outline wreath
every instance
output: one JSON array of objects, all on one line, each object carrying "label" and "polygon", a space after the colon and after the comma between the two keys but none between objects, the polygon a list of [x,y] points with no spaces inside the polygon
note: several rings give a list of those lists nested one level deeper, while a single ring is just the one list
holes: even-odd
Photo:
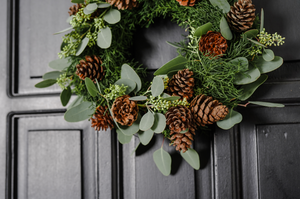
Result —
[{"label": "wreath", "polygon": [[[34,86],[42,88],[57,84],[62,88],[60,98],[63,106],[67,106],[72,94],[76,94],[77,98],[69,104],[64,117],[67,122],[75,122],[90,119],[92,127],[97,131],[115,128],[120,143],[124,144],[130,142],[133,135],[138,136],[141,144],[147,145],[155,134],[162,134],[194,169],[200,169],[199,154],[191,147],[196,132],[207,130],[211,124],[216,123],[218,127],[228,130],[242,121],[242,115],[234,109],[239,105],[246,107],[249,103],[259,105],[271,107],[280,107],[284,105],[266,102],[247,101],[257,88],[267,80],[267,73],[276,69],[283,64],[283,59],[275,54],[268,47],[281,45],[285,42],[283,37],[276,33],[272,34],[267,33],[264,28],[264,13],[255,14],[256,9],[251,0],[200,0],[109,0],[105,2],[98,0],[71,0],[75,4],[69,8],[69,17],[67,22],[71,26],[59,33],[72,30],[63,36],[58,59],[50,62],[49,66],[55,70],[44,74],[43,81]],[[167,42],[177,49],[179,55],[155,71],[153,80],[147,83],[140,81],[147,76],[147,70],[134,60],[130,59],[134,33],[137,27],[148,28],[157,17],[169,17],[180,26],[186,29],[188,35],[176,43]],[[171,170],[171,156],[162,147],[153,153],[154,162],[163,175],[169,175]]]}]

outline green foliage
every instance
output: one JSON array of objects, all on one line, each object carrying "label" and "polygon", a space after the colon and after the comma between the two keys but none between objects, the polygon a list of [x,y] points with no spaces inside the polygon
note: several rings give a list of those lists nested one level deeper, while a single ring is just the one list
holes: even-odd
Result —
[{"label": "green foliage", "polygon": [[264,27],[261,32],[258,35],[259,42],[265,45],[266,46],[270,46],[274,45],[275,46],[279,46],[284,44],[285,37],[280,36],[282,35],[277,34],[277,32],[273,34],[272,35],[266,32]]},{"label": "green foliage", "polygon": [[162,97],[161,96],[155,97],[154,98],[151,94],[148,104],[150,104],[150,107],[155,111],[161,112],[162,113],[166,113],[169,108],[173,106],[181,105],[185,106],[189,106],[189,104],[184,97],[184,100],[176,100],[172,101],[166,100]]},{"label": "green foliage", "polygon": [[104,95],[107,99],[112,100],[114,101],[116,98],[121,96],[125,95],[125,93],[127,88],[128,87],[122,84],[122,85],[111,84],[110,87],[105,89],[104,91],[105,95]]},{"label": "green foliage", "polygon": [[230,110],[226,117],[222,120],[217,122],[218,127],[223,128],[221,129],[227,130],[231,128],[236,124],[240,123],[241,122],[243,118],[241,114],[239,112],[232,110]]}]

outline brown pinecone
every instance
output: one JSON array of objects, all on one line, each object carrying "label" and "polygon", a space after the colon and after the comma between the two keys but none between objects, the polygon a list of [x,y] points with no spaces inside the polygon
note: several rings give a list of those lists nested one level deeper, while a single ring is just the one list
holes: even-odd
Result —
[{"label": "brown pinecone", "polygon": [[181,6],[194,6],[197,0],[175,0],[178,1]]},{"label": "brown pinecone", "polygon": [[110,4],[115,6],[116,7],[120,10],[128,9],[132,9],[133,7],[137,7],[138,5],[138,4],[137,0],[106,0],[106,2],[110,3]]},{"label": "brown pinecone", "polygon": [[104,68],[102,65],[102,62],[100,58],[95,55],[91,56],[85,56],[85,60],[80,60],[80,63],[76,65],[77,70],[76,73],[80,78],[80,79],[85,80],[86,77],[90,78],[94,83],[96,83],[96,79],[99,81],[101,81],[105,75]]},{"label": "brown pinecone", "polygon": [[199,43],[199,50],[204,53],[209,53],[209,55],[211,55],[215,56],[224,54],[227,49],[227,42],[225,38],[218,32],[208,31],[207,34],[203,35],[200,40]]},{"label": "brown pinecone", "polygon": [[72,15],[76,15],[76,14],[79,10],[80,8],[81,10],[82,6],[81,4],[75,4],[77,5],[73,5],[70,7],[68,12],[70,16]]},{"label": "brown pinecone", "polygon": [[238,32],[242,32],[247,30],[251,28],[256,17],[255,14],[255,9],[256,11],[254,4],[252,4],[252,0],[238,0],[240,1],[234,3],[230,10],[227,14],[227,20],[229,24],[232,29]]},{"label": "brown pinecone", "polygon": [[185,69],[177,72],[171,79],[168,84],[167,90],[170,95],[176,96],[180,96],[182,98],[180,99],[186,98],[186,100],[188,100],[193,96],[194,80],[193,75],[193,71],[189,71],[189,69]]},{"label": "brown pinecone", "polygon": [[123,95],[125,96],[118,97],[114,102],[111,109],[112,115],[115,120],[116,121],[122,125],[127,126],[131,126],[138,116],[138,106],[136,102],[134,101],[129,100],[130,96],[128,95]]},{"label": "brown pinecone", "polygon": [[98,106],[95,113],[93,118],[91,118],[91,122],[92,126],[90,126],[95,128],[95,130],[100,131],[100,129],[101,129],[106,131],[108,127],[112,129],[113,127],[114,129],[114,125],[112,117],[109,112],[109,110],[107,106]]},{"label": "brown pinecone", "polygon": [[[179,106],[169,108],[165,116],[166,116],[166,124],[169,125],[170,133],[172,136],[170,139],[172,140],[174,145],[176,146],[176,150],[180,151],[184,152],[183,153],[187,151],[187,149],[191,147],[193,139],[193,133],[195,136],[195,127],[193,123],[191,111],[186,107],[181,105],[177,105]],[[183,134],[179,132],[186,130],[188,127],[188,131]]]},{"label": "brown pinecone", "polygon": [[191,110],[194,123],[198,125],[199,126],[204,126],[207,124],[211,124],[220,120],[224,119],[228,113],[228,108],[217,100],[214,100],[212,97],[204,95],[197,95],[192,101],[190,105]]}]

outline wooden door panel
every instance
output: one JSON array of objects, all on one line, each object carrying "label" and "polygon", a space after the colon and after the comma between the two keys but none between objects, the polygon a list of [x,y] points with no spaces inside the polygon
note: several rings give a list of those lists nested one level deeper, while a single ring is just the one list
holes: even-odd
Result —
[{"label": "wooden door panel", "polygon": [[300,189],[294,185],[299,184],[299,168],[300,164],[299,157],[300,157],[298,140],[300,139],[299,128],[300,118],[299,116],[300,106],[295,106],[291,105],[284,108],[249,108],[248,113],[244,112],[244,120],[240,127],[241,168],[242,174],[243,198],[255,199],[256,198],[266,199],[271,198],[277,199],[282,198],[296,198],[300,193]]},{"label": "wooden door panel", "polygon": [[34,87],[35,84],[43,80],[42,76],[45,72],[54,71],[48,65],[49,62],[58,58],[57,54],[61,44],[63,34],[55,36],[52,34],[71,26],[66,21],[69,15],[68,10],[69,6],[72,5],[69,1],[65,1],[55,0],[50,3],[46,0],[41,0],[37,1],[31,0],[27,1],[21,0],[13,0],[9,2],[9,32],[8,34],[10,42],[9,46],[10,56],[9,63],[11,72],[10,77],[10,84],[9,93],[13,96],[52,93],[59,93],[61,89],[57,85],[43,89],[39,89]]},{"label": "wooden door panel", "polygon": [[[8,152],[7,169],[7,198],[41,198],[42,194],[46,198],[94,198],[98,192],[97,180],[102,179],[111,179],[111,154],[105,154],[97,149],[97,143],[98,139],[103,139],[107,140],[109,132],[101,132],[97,133],[91,128],[89,122],[69,123],[64,121],[62,113],[48,113],[43,114],[31,113],[22,114],[13,113],[8,117],[10,121],[10,129],[7,133],[8,144],[7,147]],[[106,172],[99,172],[98,155],[101,155],[101,162],[106,162]],[[111,189],[101,189],[104,196],[111,195]],[[103,133],[104,137],[102,137],[99,133]]]}]

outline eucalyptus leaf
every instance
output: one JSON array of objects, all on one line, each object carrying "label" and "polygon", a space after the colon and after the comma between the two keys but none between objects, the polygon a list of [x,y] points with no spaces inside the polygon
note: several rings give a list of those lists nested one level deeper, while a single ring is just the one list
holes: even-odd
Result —
[{"label": "eucalyptus leaf", "polygon": [[277,56],[275,56],[275,58],[271,61],[266,61],[261,57],[260,57],[256,60],[254,61],[259,70],[260,70],[261,74],[267,73],[275,70],[280,67],[283,63],[283,59],[281,57]]},{"label": "eucalyptus leaf", "polygon": [[249,63],[247,58],[243,57],[238,57],[228,62],[234,65],[239,66],[239,70],[242,71],[247,70],[249,66]]},{"label": "eucalyptus leaf", "polygon": [[142,101],[147,100],[147,97],[145,96],[133,96],[135,97],[130,97],[129,100],[136,101]]},{"label": "eucalyptus leaf", "polygon": [[69,25],[71,21],[74,17],[74,15],[72,15],[68,17],[66,21]]},{"label": "eucalyptus leaf", "polygon": [[136,87],[135,92],[138,92],[142,87],[141,79],[140,78],[134,70],[127,64],[123,64],[121,70],[121,79],[128,79],[132,80],[136,83]]},{"label": "eucalyptus leaf", "polygon": [[179,133],[184,134],[189,131],[189,128],[187,128],[183,130]]},{"label": "eucalyptus leaf", "polygon": [[86,6],[87,10],[95,12],[94,11],[98,8],[97,3],[91,3]]},{"label": "eucalyptus leaf", "polygon": [[65,29],[58,32],[54,33],[54,35],[63,33],[68,31],[72,29],[73,29],[72,25],[71,27],[69,27]]},{"label": "eucalyptus leaf", "polygon": [[212,5],[216,7],[219,7],[222,11],[223,9],[223,13],[228,13],[230,10],[230,5],[227,0],[209,0]]},{"label": "eucalyptus leaf", "polygon": [[78,47],[76,52],[76,56],[79,56],[85,49],[88,44],[89,40],[89,38],[85,37],[81,42]]},{"label": "eucalyptus leaf", "polygon": [[121,18],[121,14],[120,11],[119,11],[115,9],[111,9],[104,15],[103,20],[104,20],[110,24],[115,24],[119,22]]},{"label": "eucalyptus leaf", "polygon": [[134,135],[129,135],[129,136],[122,133],[123,132],[119,129],[116,130],[117,134],[118,141],[122,144],[126,144],[130,142],[133,136]]},{"label": "eucalyptus leaf", "polygon": [[222,129],[227,130],[231,128],[236,124],[240,123],[241,122],[243,118],[241,114],[239,112],[232,110],[230,110],[226,117],[222,120],[221,121],[217,121],[217,126],[221,128]]},{"label": "eucalyptus leaf", "polygon": [[109,48],[111,46],[112,38],[112,33],[109,27],[104,27],[106,28],[100,29],[99,33],[98,31],[97,44],[100,48],[105,49]]},{"label": "eucalyptus leaf", "polygon": [[60,95],[60,99],[62,104],[62,106],[66,106],[68,103],[70,99],[72,94],[70,86],[69,86],[65,89],[64,89]]},{"label": "eucalyptus leaf", "polygon": [[149,130],[142,132],[144,131],[139,131],[138,134],[140,141],[144,146],[148,144],[149,144],[149,143],[153,137],[154,133],[150,128]]},{"label": "eucalyptus leaf", "polygon": [[221,19],[220,24],[220,28],[222,36],[227,40],[231,40],[233,37],[233,35],[227,22],[227,21],[224,16]]},{"label": "eucalyptus leaf", "polygon": [[172,162],[170,154],[161,148],[157,150],[153,153],[153,159],[156,165],[162,174],[166,176],[170,175],[171,171],[171,162]]},{"label": "eucalyptus leaf", "polygon": [[45,80],[44,80],[36,84],[35,85],[36,88],[45,88],[53,85],[58,81],[55,79],[47,79]]},{"label": "eucalyptus leaf", "polygon": [[131,135],[132,135],[138,132],[139,130],[139,126],[141,119],[141,117],[139,113],[137,120],[130,126],[122,126],[120,125],[119,127],[121,131],[122,129],[123,134],[128,136]]},{"label": "eucalyptus leaf", "polygon": [[250,30],[249,30],[244,33],[244,37],[247,38],[251,38],[249,39],[254,38],[258,35],[259,30],[258,32],[258,29],[252,29]]},{"label": "eucalyptus leaf", "polygon": [[98,92],[98,91],[94,83],[90,78],[86,77],[85,80],[85,84],[88,91],[92,97],[93,97],[97,96]]},{"label": "eucalyptus leaf", "polygon": [[130,93],[136,88],[136,84],[133,80],[129,79],[123,79],[123,78],[118,80],[114,83],[117,85],[121,85],[120,86],[123,84],[124,86],[128,86],[127,87],[125,94],[129,94]]},{"label": "eucalyptus leaf", "polygon": [[180,99],[180,97],[178,96],[173,96],[169,97],[163,98],[163,100],[171,101],[175,101]]},{"label": "eucalyptus leaf", "polygon": [[257,88],[267,80],[268,76],[264,74],[262,75],[254,82],[250,84],[244,85],[241,87],[242,91],[243,89],[242,94],[237,98],[243,101],[248,99],[253,94]]},{"label": "eucalyptus leaf", "polygon": [[154,75],[163,75],[168,74],[168,72],[176,70],[181,70],[185,68],[185,64],[189,61],[186,58],[180,55],[179,56],[173,59],[164,65],[154,72]]},{"label": "eucalyptus leaf", "polygon": [[89,10],[86,6],[83,11],[85,15],[88,15],[93,13],[98,9],[90,10]]},{"label": "eucalyptus leaf", "polygon": [[212,26],[212,23],[209,22],[199,27],[195,30],[194,36],[199,37],[205,34],[210,30],[211,30]]},{"label": "eucalyptus leaf", "polygon": [[257,101],[249,101],[249,103],[250,103],[262,106],[269,107],[276,107],[280,108],[281,107],[285,107],[285,105],[284,104],[276,103],[265,102]]},{"label": "eucalyptus leaf", "polygon": [[68,110],[76,106],[77,106],[82,103],[83,99],[83,96],[78,96],[75,98],[76,99],[72,101],[67,108],[67,110]]},{"label": "eucalyptus leaf", "polygon": [[92,116],[95,111],[95,108],[91,102],[85,101],[74,107],[73,107],[65,112],[64,117],[64,119],[68,122],[77,122],[82,121],[88,119]]},{"label": "eucalyptus leaf", "polygon": [[50,71],[52,72],[45,73],[42,78],[45,80],[48,79],[55,79],[56,81],[57,77],[58,79],[60,75],[64,73],[63,72],[57,71]]},{"label": "eucalyptus leaf", "polygon": [[153,97],[156,97],[162,94],[164,90],[164,82],[162,78],[160,77],[154,77],[153,82],[151,86],[151,92]]},{"label": "eucalyptus leaf", "polygon": [[261,74],[258,68],[253,66],[250,66],[248,70],[244,72],[237,73],[235,76],[234,84],[237,85],[243,85],[251,83],[255,81],[259,78]]},{"label": "eucalyptus leaf", "polygon": [[248,38],[247,39],[255,44],[256,44],[265,48],[266,48],[266,46],[259,42]]},{"label": "eucalyptus leaf", "polygon": [[96,83],[99,93],[102,94],[101,89],[99,85],[99,83],[97,79],[95,79],[96,81]]},{"label": "eucalyptus leaf", "polygon": [[199,170],[200,168],[200,159],[198,154],[194,149],[190,148],[185,152],[183,153],[184,152],[180,151],[181,156],[185,159],[185,161],[189,163],[195,170]]},{"label": "eucalyptus leaf", "polygon": [[159,133],[163,132],[166,126],[166,118],[164,114],[159,113],[155,113],[154,116],[155,120],[154,118],[154,123],[152,127],[151,128],[155,133]]},{"label": "eucalyptus leaf", "polygon": [[171,97],[172,96],[166,93],[164,93],[163,92],[162,97],[165,98]]},{"label": "eucalyptus leaf", "polygon": [[84,0],[71,0],[72,3],[84,3]]},{"label": "eucalyptus leaf", "polygon": [[153,126],[154,120],[155,119],[153,113],[152,114],[149,110],[141,119],[141,120],[139,124],[139,129],[143,131],[147,131],[148,130]]},{"label": "eucalyptus leaf", "polygon": [[71,60],[68,58],[64,58],[60,59],[57,59],[50,62],[49,63],[49,67],[51,67],[53,69],[61,71],[65,69],[71,65]]},{"label": "eucalyptus leaf", "polygon": [[173,47],[182,49],[183,48],[180,44],[167,41],[165,42],[171,46],[173,46]]},{"label": "eucalyptus leaf", "polygon": [[104,3],[98,3],[98,8],[107,8],[111,6],[111,4],[103,2]]},{"label": "eucalyptus leaf", "polygon": [[264,26],[264,12],[263,8],[261,8],[261,12],[260,23],[260,32],[263,30]]},{"label": "eucalyptus leaf", "polygon": [[270,49],[264,49],[262,56],[265,61],[270,61],[274,60],[275,56],[273,51]]}]

